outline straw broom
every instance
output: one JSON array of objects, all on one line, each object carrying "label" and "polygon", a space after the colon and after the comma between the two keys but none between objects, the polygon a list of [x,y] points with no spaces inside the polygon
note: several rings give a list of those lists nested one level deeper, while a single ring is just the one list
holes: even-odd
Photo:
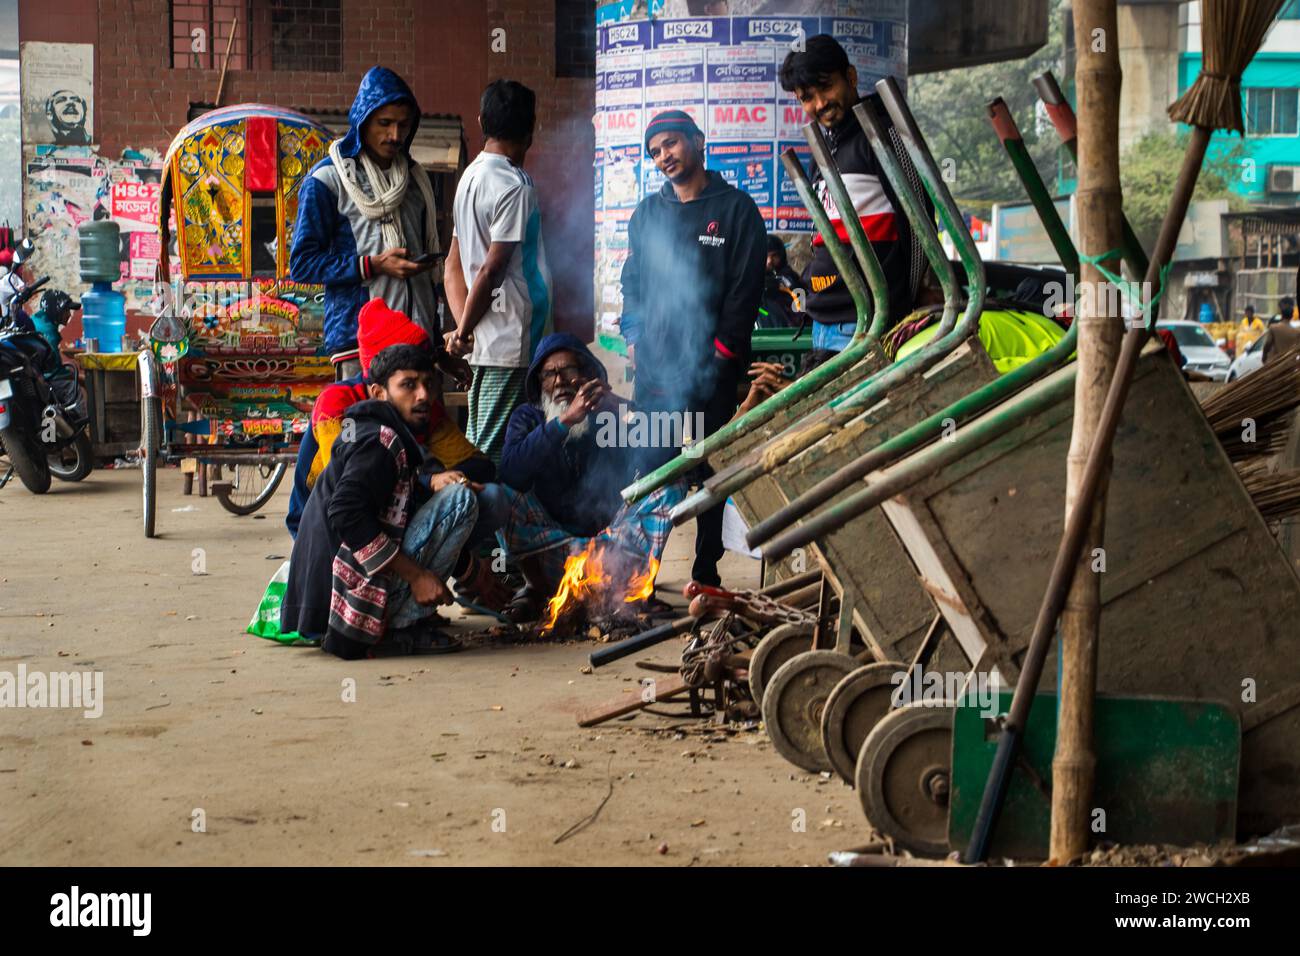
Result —
[{"label": "straw broom", "polygon": [[1252,500],[1265,520],[1271,522],[1300,513],[1300,470],[1292,470],[1269,474],[1260,470],[1242,475],[1244,485]]},{"label": "straw broom", "polygon": [[1283,452],[1290,438],[1300,397],[1300,346],[1283,354],[1249,376],[1228,384],[1202,403],[1202,410],[1255,504],[1267,522],[1300,513],[1300,470],[1273,472],[1273,458]]},{"label": "straw broom", "polygon": [[1202,410],[1216,434],[1240,431],[1251,421],[1257,423],[1262,419],[1295,408],[1300,402],[1300,346],[1279,356],[1250,375],[1229,383],[1208,397],[1202,404]]}]

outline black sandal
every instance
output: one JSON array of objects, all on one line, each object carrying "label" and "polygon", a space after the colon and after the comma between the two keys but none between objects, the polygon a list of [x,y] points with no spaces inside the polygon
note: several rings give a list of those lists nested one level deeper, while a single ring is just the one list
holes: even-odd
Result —
[{"label": "black sandal", "polygon": [[464,650],[464,644],[458,639],[437,630],[429,629],[419,636],[410,644],[410,654],[415,655],[437,655],[455,653]]},{"label": "black sandal", "polygon": [[383,646],[388,648],[387,653],[373,655],[382,656],[431,655],[454,653],[464,649],[462,642],[433,626],[431,622],[422,622],[415,625],[393,631],[389,639],[376,647],[377,652]]},{"label": "black sandal", "polygon": [[673,618],[682,616],[680,609],[655,596],[651,596],[630,605],[636,614],[642,615],[652,620],[667,618]]},{"label": "black sandal", "polygon": [[503,614],[508,620],[517,625],[535,622],[541,618],[545,604],[547,600],[541,591],[529,585],[525,585],[517,591],[503,610]]}]

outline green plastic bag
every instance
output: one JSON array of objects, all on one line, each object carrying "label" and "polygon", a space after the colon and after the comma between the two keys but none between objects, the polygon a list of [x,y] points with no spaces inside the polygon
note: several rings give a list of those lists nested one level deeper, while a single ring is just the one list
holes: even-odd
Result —
[{"label": "green plastic bag", "polygon": [[249,634],[288,645],[316,646],[319,642],[301,636],[298,632],[282,633],[280,629],[280,620],[281,606],[287,585],[290,563],[285,560],[269,581],[259,606],[246,630]]}]

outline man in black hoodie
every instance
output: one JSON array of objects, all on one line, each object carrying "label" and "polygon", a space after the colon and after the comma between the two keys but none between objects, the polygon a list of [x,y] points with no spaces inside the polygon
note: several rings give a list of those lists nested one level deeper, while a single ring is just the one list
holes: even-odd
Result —
[{"label": "man in black hoodie", "polygon": [[[752,199],[704,166],[704,135],[687,113],[675,110],[657,114],[646,127],[645,150],[668,180],[660,191],[641,200],[629,222],[629,254],[622,272],[623,311],[620,325],[635,372],[635,405],[639,411],[684,413],[703,424],[703,438],[730,420],[736,407],[742,371],[748,367],[752,332],[763,292],[766,249],[765,223]],[[699,517],[692,579],[704,584],[720,585],[717,564],[722,555],[722,504]],[[643,457],[643,467],[656,467],[674,456],[676,449]]]},{"label": "man in black hoodie", "polygon": [[768,238],[764,292],[757,324],[757,328],[779,328],[802,327],[805,320],[804,309],[807,293],[801,278],[789,265],[787,251],[784,241],[773,233]]}]

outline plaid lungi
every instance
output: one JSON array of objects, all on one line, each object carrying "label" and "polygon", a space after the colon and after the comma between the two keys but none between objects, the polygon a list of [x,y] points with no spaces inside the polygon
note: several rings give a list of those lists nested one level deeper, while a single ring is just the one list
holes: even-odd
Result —
[{"label": "plaid lungi", "polygon": [[487,366],[472,366],[472,382],[468,397],[467,439],[499,466],[508,421],[515,408],[525,401],[526,368],[514,368]]},{"label": "plaid lungi", "polygon": [[602,546],[614,546],[641,564],[650,556],[660,561],[672,528],[671,510],[684,499],[688,488],[683,481],[666,486],[630,505],[623,505],[606,528],[593,537],[575,536],[556,523],[533,492],[512,492],[509,516],[503,531],[508,553],[514,558],[538,556],[549,579],[557,581],[563,575],[565,558],[582,551],[593,541]]}]

